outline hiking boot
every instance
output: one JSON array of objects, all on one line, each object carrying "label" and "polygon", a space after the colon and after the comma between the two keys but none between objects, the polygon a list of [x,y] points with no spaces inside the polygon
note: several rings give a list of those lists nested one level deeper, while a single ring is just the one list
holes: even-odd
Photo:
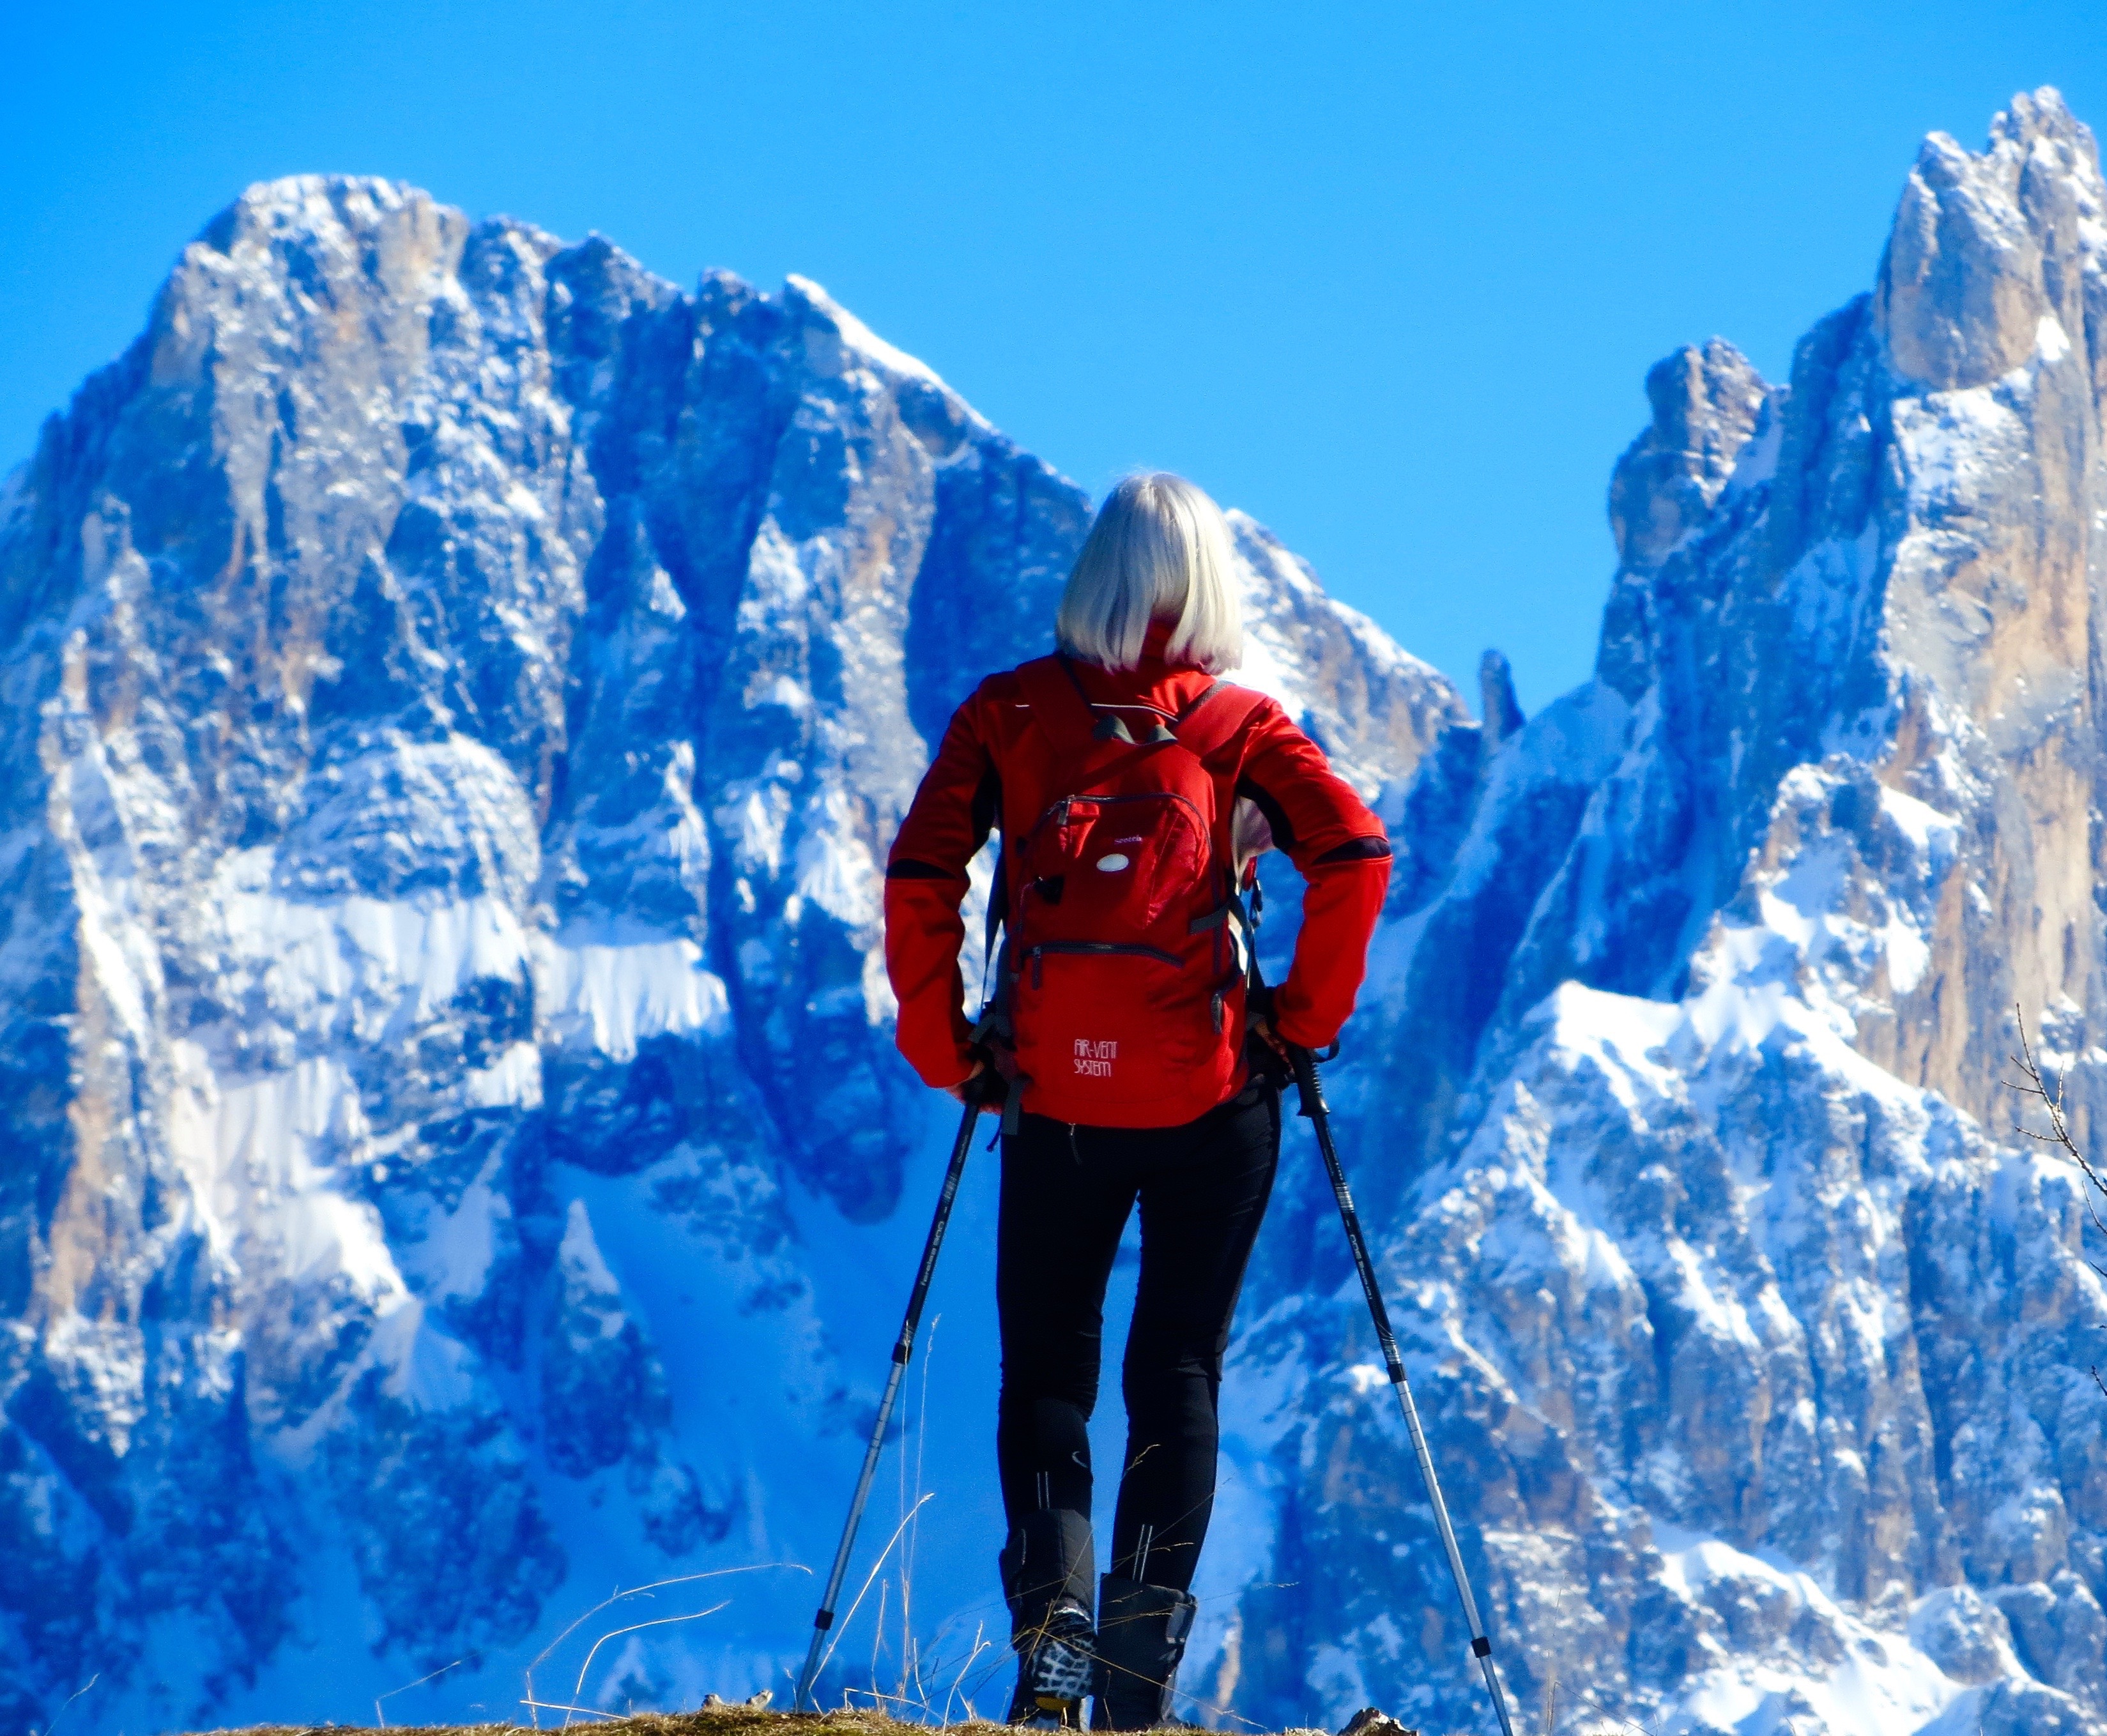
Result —
[{"label": "hiking boot", "polygon": [[1012,1645],[1019,1656],[1019,1675],[1008,1716],[1010,1724],[1041,1729],[1080,1729],[1083,1698],[1089,1693],[1097,1653],[1089,1607],[1095,1579],[1090,1523],[1084,1514],[1067,1509],[1046,1509],[1031,1514],[1013,1531],[1000,1557],[1001,1574],[1013,1622]]},{"label": "hiking boot", "polygon": [[1071,1602],[1064,1601],[1048,1614],[1036,1631],[1024,1636],[1019,1649],[1019,1673],[1007,1721],[1029,1729],[1079,1730],[1083,1727],[1082,1703],[1096,1672],[1095,1637],[1088,1613]]},{"label": "hiking boot", "polygon": [[1197,1613],[1197,1601],[1187,1593],[1107,1575],[1102,1581],[1097,1649],[1100,1671],[1095,1687],[1093,1726],[1098,1730],[1144,1730],[1173,1724],[1174,1680]]}]

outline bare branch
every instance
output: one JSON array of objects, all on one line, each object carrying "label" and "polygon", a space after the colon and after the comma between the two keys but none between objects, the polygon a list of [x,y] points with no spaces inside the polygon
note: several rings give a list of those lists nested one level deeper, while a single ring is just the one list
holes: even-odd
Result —
[{"label": "bare branch", "polygon": [[2087,1209],[2096,1230],[2107,1236],[2107,1218],[2102,1218],[2101,1203],[2107,1200],[2107,1180],[2073,1138],[2064,1113],[2065,1074],[2059,1074],[2051,1092],[2027,1034],[2023,1010],[2015,1006],[2021,1053],[2009,1058],[2021,1076],[2002,1083],[2022,1096],[2037,1099],[2047,1117],[2051,1131],[2044,1134],[2019,1126],[2015,1130],[2032,1140],[2058,1146],[2082,1173],[2091,1191],[2084,1195]]}]

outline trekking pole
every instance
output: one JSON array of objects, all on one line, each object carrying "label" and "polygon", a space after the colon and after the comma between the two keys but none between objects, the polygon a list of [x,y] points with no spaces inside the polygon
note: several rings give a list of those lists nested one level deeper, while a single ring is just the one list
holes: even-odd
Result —
[{"label": "trekking pole", "polygon": [[1316,1056],[1307,1049],[1290,1045],[1289,1052],[1300,1097],[1301,1115],[1312,1120],[1385,1361],[1409,1434],[1471,1639],[1471,1652],[1480,1662],[1503,1736],[1514,1736],[1514,1727],[1492,1657],[1492,1644],[1482,1623],[1382,1298],[1358,1214],[1332,1135]]},{"label": "trekking pole", "polygon": [[793,1710],[805,1712],[820,1664],[825,1638],[835,1619],[835,1608],[879,1460],[887,1427],[911,1354],[921,1316],[957,1193],[978,1116],[984,1105],[977,1079],[968,1082],[965,1106],[902,1325],[892,1353],[892,1368],[878,1408],[855,1491],[814,1626],[806,1657],[797,1684]]}]

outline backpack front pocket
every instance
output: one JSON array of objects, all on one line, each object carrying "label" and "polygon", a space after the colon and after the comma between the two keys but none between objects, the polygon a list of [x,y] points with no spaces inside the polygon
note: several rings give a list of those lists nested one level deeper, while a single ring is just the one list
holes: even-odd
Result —
[{"label": "backpack front pocket", "polygon": [[1117,1125],[1121,1110],[1175,1090],[1189,1071],[1203,1061],[1213,1033],[1203,1017],[1196,1017],[1190,985],[1197,968],[1165,950],[1142,944],[1056,940],[1028,947],[1018,958],[1014,988],[1019,1070],[1036,1083],[1058,1089],[1066,1099],[1098,1106],[1067,1119]]}]

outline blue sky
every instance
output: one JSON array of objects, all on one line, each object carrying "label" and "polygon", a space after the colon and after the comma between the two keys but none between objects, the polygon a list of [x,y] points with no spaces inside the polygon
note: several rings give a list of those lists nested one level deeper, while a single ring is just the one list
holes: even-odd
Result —
[{"label": "blue sky", "polygon": [[1644,369],[1678,343],[1724,334],[1775,378],[1813,319],[1871,283],[1894,203],[1922,134],[1936,128],[1974,147],[2014,90],[2055,83],[2084,118],[2107,124],[2107,37],[2094,10],[2069,3],[1497,4],[1459,7],[1003,4],[339,3],[31,7],[16,0],[0,69],[0,466],[27,455],[41,418],[129,340],[179,247],[248,182],[294,172],[343,171],[404,177],[477,214],[506,211],[571,238],[596,229],[676,281],[720,265],[770,286],[793,271],[816,278],[890,340],[924,357],[1002,428],[1094,491],[1136,464],[1178,469],[1271,524],[1340,594],[1466,684],[1486,644],[1508,651],[1531,709],[1586,675],[1612,556],[1602,506],[1610,464],[1642,422]]}]

